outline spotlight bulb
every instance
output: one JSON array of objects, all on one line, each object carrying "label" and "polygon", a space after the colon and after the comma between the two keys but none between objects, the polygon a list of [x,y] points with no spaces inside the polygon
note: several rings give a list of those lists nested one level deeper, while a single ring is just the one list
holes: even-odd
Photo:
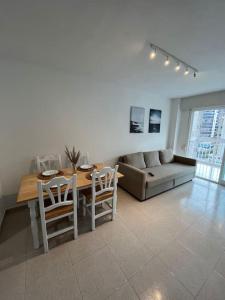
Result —
[{"label": "spotlight bulb", "polygon": [[170,63],[169,57],[167,57],[164,63],[165,66],[168,66]]},{"label": "spotlight bulb", "polygon": [[150,52],[149,57],[151,60],[155,58],[156,56],[156,49],[155,49]]},{"label": "spotlight bulb", "polygon": [[189,69],[187,67],[184,73],[184,75],[188,75],[189,73]]},{"label": "spotlight bulb", "polygon": [[179,63],[178,62],[175,68],[175,70],[177,73],[180,69],[181,68]]}]

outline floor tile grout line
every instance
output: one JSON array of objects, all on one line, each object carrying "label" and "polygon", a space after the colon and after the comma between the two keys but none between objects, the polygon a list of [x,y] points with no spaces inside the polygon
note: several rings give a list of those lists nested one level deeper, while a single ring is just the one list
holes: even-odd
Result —
[{"label": "floor tile grout line", "polygon": [[191,249],[185,245],[182,244],[181,241],[177,240],[179,241],[176,241],[180,246],[190,253],[195,257],[201,261],[203,263],[207,263],[207,261],[198,254],[196,253]]},{"label": "floor tile grout line", "polygon": [[130,287],[138,298],[139,299],[140,299],[135,290],[132,286],[129,281],[126,281],[126,282],[122,284],[122,285],[115,289],[114,290],[110,295],[105,298],[105,300],[109,299],[112,295],[114,295],[117,291],[121,289],[127,285]]},{"label": "floor tile grout line", "polygon": [[78,264],[79,264],[88,258],[94,255],[98,252],[107,247],[107,245],[105,245],[101,247],[96,250],[95,251],[95,252],[88,255],[83,258],[81,258],[78,262],[74,263],[72,263],[72,267],[73,265],[74,267]]},{"label": "floor tile grout line", "polygon": [[[76,270],[73,269],[74,276],[77,283],[78,288],[82,299],[83,299],[83,295],[81,289],[80,290],[80,285],[77,277],[77,273]],[[70,258],[71,267],[74,268],[74,265],[73,265],[70,251],[69,246],[67,250],[68,250],[69,260]]]},{"label": "floor tile grout line", "polygon": [[201,291],[207,283],[209,279],[213,272],[215,272],[221,276],[225,279],[225,277],[223,275],[216,271],[216,267],[221,258],[222,258],[223,254],[224,253],[222,253],[216,262],[212,270],[211,271],[211,272],[205,281],[200,288],[196,296],[196,298],[197,298]]},{"label": "floor tile grout line", "polygon": [[[210,276],[211,276],[212,272],[214,272],[220,276],[220,277],[224,278],[224,276],[218,272],[217,272],[215,268],[218,262],[222,255],[222,253],[215,264],[214,268],[210,274],[209,272],[209,275],[207,279],[206,278],[206,282],[208,281]],[[137,235],[134,234],[131,229],[124,224],[124,225],[129,232],[133,234],[133,236],[140,241],[137,236]],[[27,264],[26,262],[25,275],[25,285],[26,287],[27,275]],[[191,251],[187,248],[184,248],[187,250],[195,255],[196,255],[196,253]],[[160,252],[156,254],[152,257],[153,260],[153,257],[156,257],[160,255]],[[124,223],[124,219],[120,216],[121,221]],[[176,236],[175,239],[178,242],[179,237]],[[133,288],[130,283],[129,280],[127,280],[131,287]],[[199,232],[203,235],[205,234],[199,231],[197,232]],[[106,243],[105,248],[108,244],[107,241]],[[189,226],[193,226],[194,226],[193,224]],[[189,227],[188,225],[188,228],[186,229],[187,231]],[[80,288],[78,284],[79,290]],[[135,210],[137,210],[136,207]],[[208,238],[207,235],[206,238]],[[184,247],[183,244],[182,247]],[[102,249],[104,246],[101,248]],[[138,271],[135,273],[136,274]],[[183,230],[182,232],[184,232]],[[199,255],[198,257],[200,257]],[[150,260],[149,261],[150,263]],[[125,276],[126,278],[126,275]],[[25,295],[24,296],[25,298]]]},{"label": "floor tile grout line", "polygon": [[141,265],[143,266],[138,270],[136,270],[138,271],[134,273],[128,280],[129,283],[135,292],[135,293],[138,297],[138,299],[141,299],[135,289],[131,283],[132,278],[135,276],[136,276],[137,273],[144,269],[147,264],[149,264],[151,261],[152,260],[157,256],[154,256],[150,258],[150,259],[146,264],[146,265]]},{"label": "floor tile grout line", "polygon": [[[202,284],[197,293],[195,297],[192,293],[191,293],[194,298],[195,299],[199,294],[201,290],[204,286],[208,280],[211,275],[211,273],[215,271],[215,268],[218,262],[221,258],[223,254],[221,254],[214,265],[211,269],[212,269],[205,280]],[[180,245],[181,246],[186,250],[196,257],[196,258],[201,260],[203,263],[207,263],[206,262],[201,256],[194,252],[192,250],[180,243],[180,241],[177,241]],[[178,279],[180,283],[180,281],[178,278],[177,281]],[[192,228],[192,225],[191,226]]]},{"label": "floor tile grout line", "polygon": [[205,281],[203,283],[199,289],[195,297],[196,300],[197,298],[201,292],[201,291],[207,283],[211,275],[210,273],[209,275]]},{"label": "floor tile grout line", "polygon": [[[119,266],[121,270],[125,276],[127,280],[128,281],[129,281],[131,277],[140,271],[144,265],[144,264],[135,272],[131,275],[128,277],[127,275],[120,266],[119,262],[115,255],[113,254],[111,246],[108,244],[108,246],[111,250],[112,254],[119,265]],[[153,254],[154,255],[150,257],[149,260],[147,260],[146,264],[149,263],[152,258],[156,256]],[[145,249],[148,249],[145,245],[143,245],[147,248]]]},{"label": "floor tile grout line", "polygon": [[[184,223],[182,224],[186,224],[188,226],[183,230],[185,231],[191,226],[193,226],[193,224],[188,224],[182,221],[182,219],[180,218],[178,218],[176,219],[180,221]],[[127,226],[124,220],[123,219],[123,218],[120,214],[119,216],[124,224],[128,229],[129,230],[132,232],[130,228],[128,227]],[[145,216],[149,217],[149,215],[144,213],[145,215]],[[181,233],[183,232],[179,232],[179,236]],[[134,233],[133,233],[134,235],[136,234]]]},{"label": "floor tile grout line", "polygon": [[[129,282],[128,281],[125,275],[120,267],[120,266],[117,261],[115,261],[116,265],[117,265],[124,276],[126,280],[125,283],[122,284],[121,282],[121,286],[120,284],[119,288],[125,284]],[[96,251],[95,253],[89,255],[84,258],[78,262],[76,263],[78,264],[90,257],[94,255],[96,255]],[[80,293],[82,297],[83,300],[83,296],[84,298],[81,288],[80,290],[80,285],[76,274],[76,277]],[[105,248],[109,248],[108,244],[105,244],[105,245],[97,250],[97,252],[98,252],[104,249]],[[77,266],[75,265],[77,264],[72,264],[73,267]],[[98,287],[96,285],[96,287],[98,291]],[[106,299],[110,297],[110,295],[109,295]],[[75,273],[77,274],[76,270]],[[105,240],[104,242],[106,243]],[[115,291],[112,293],[113,294]]]},{"label": "floor tile grout line", "polygon": [[[212,274],[214,272],[218,274],[220,276],[225,280],[225,277],[217,271],[215,269],[211,271],[213,272],[208,276],[207,280],[203,283],[196,296],[195,299],[196,300],[197,298],[200,294],[202,290],[203,290],[210,278],[210,277]],[[219,259],[217,262],[218,264]]]},{"label": "floor tile grout line", "polygon": [[[128,283],[127,277],[126,276],[121,268],[119,263],[118,262],[115,258],[113,254],[113,252],[112,254],[114,258],[114,262],[117,266],[121,272],[124,276],[125,280],[125,282],[120,284],[117,288],[114,288],[114,290],[111,295],[108,295],[110,296],[106,298],[106,299],[110,297],[116,290],[117,289],[123,288],[121,287]],[[110,246],[106,243],[105,248],[109,248],[109,249],[112,253]]]},{"label": "floor tile grout line", "polygon": [[[211,275],[211,273],[215,271],[215,268],[218,262],[221,258],[223,254],[221,254],[214,265],[211,269],[212,269],[205,280],[202,284],[197,293],[195,297],[192,293],[191,293],[194,298],[195,299],[196,299],[202,289],[209,279]],[[190,249],[186,247],[182,244],[181,245],[180,241],[177,241],[180,245],[181,246],[186,250],[196,257],[196,258],[201,260],[204,264],[205,263],[207,262],[199,255],[194,252]],[[178,278],[177,280],[179,280]]]},{"label": "floor tile grout line", "polygon": [[214,272],[224,279],[225,281],[225,276],[224,276],[219,272],[215,269],[214,269],[213,273]]},{"label": "floor tile grout line", "polygon": [[167,270],[174,278],[177,282],[179,282],[188,293],[189,294],[194,298],[195,297],[191,291],[186,287],[182,281],[180,281],[172,270],[171,271],[169,267],[160,257],[159,255],[158,258],[163,265],[164,265]]}]

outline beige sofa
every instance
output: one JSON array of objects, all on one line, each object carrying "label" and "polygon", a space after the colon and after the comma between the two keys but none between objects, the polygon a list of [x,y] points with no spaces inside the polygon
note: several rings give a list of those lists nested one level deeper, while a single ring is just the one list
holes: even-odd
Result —
[{"label": "beige sofa", "polygon": [[173,155],[171,148],[166,150],[158,151],[140,152],[122,156],[119,160],[119,171],[124,174],[124,177],[119,179],[119,185],[141,201],[145,200],[165,191],[192,180],[195,175],[196,167],[196,160],[189,158]]}]

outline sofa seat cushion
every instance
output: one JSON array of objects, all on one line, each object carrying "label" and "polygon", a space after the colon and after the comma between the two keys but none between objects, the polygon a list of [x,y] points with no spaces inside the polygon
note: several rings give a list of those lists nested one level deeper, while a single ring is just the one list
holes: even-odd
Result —
[{"label": "sofa seat cushion", "polygon": [[156,166],[160,166],[161,164],[159,158],[159,151],[150,151],[148,152],[144,152],[144,158],[146,165],[147,168],[155,167]]},{"label": "sofa seat cushion", "polygon": [[139,169],[144,169],[146,168],[146,164],[145,164],[143,152],[139,152],[135,153],[129,154],[125,156],[125,163],[129,164],[130,165]]},{"label": "sofa seat cushion", "polygon": [[186,165],[178,163],[169,163],[158,166],[151,168],[147,168],[143,170],[146,174],[150,172],[155,175],[153,176],[148,175],[146,180],[147,184],[147,188],[159,185],[160,184],[164,183],[167,181],[175,179],[189,174],[193,174],[193,176],[195,172],[195,168],[194,166]]}]

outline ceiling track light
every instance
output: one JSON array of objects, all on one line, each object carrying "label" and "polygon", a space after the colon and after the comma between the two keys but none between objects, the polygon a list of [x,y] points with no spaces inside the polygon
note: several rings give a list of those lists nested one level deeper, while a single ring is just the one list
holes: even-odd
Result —
[{"label": "ceiling track light", "polygon": [[177,73],[180,69],[181,68],[180,63],[177,63],[175,69],[175,70]]},{"label": "ceiling track light", "polygon": [[170,62],[168,55],[164,63],[165,66],[167,66],[171,63]]},{"label": "ceiling track light", "polygon": [[192,70],[193,76],[195,79],[199,70],[192,66],[170,53],[165,50],[154,44],[150,43],[150,48],[152,49],[149,55],[149,57],[151,60],[155,58],[156,56],[156,52],[166,57],[164,64],[166,66],[170,65],[172,59],[175,63],[176,61],[176,65],[174,69],[177,73],[181,68],[181,65],[184,69],[185,67],[184,75],[188,75]]},{"label": "ceiling track light", "polygon": [[184,75],[188,75],[190,72],[188,68],[186,68],[184,74]]},{"label": "ceiling track light", "polygon": [[149,57],[152,61],[156,56],[156,48],[152,49],[152,50],[149,55]]}]

